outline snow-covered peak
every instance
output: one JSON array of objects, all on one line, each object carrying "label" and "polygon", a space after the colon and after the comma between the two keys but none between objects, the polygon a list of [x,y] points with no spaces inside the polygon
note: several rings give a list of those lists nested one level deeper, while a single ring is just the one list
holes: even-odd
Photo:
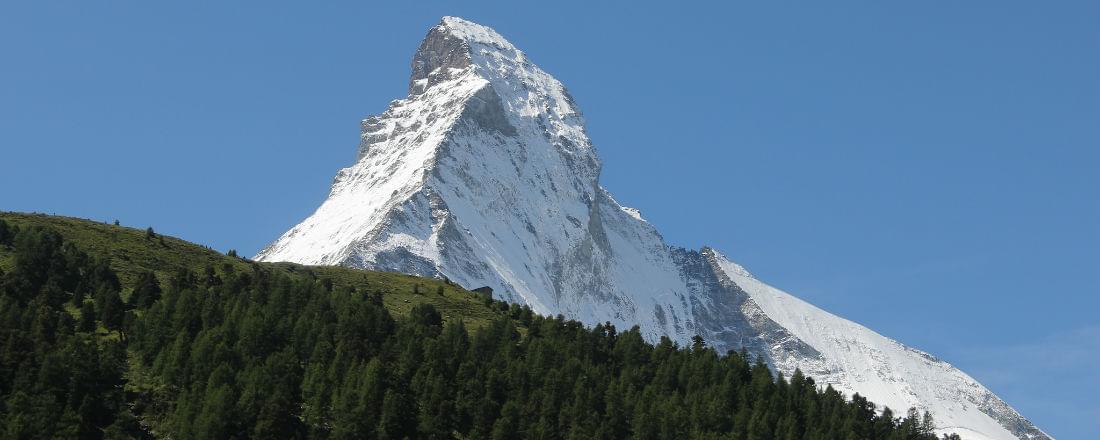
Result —
[{"label": "snow-covered peak", "polygon": [[423,92],[440,82],[442,78],[450,78],[467,73],[467,67],[471,66],[474,74],[491,82],[495,91],[508,101],[522,106],[509,110],[517,110],[521,116],[543,116],[562,121],[571,125],[583,126],[579,111],[563,85],[530,61],[525,54],[492,29],[457,17],[444,17],[441,23],[431,29],[414,56],[410,90],[414,94]]},{"label": "snow-covered peak", "polygon": [[493,46],[500,50],[505,51],[522,56],[522,52],[509,42],[502,36],[494,30],[490,28],[459,17],[449,16],[445,16],[438,26],[441,30],[450,34],[471,44],[483,44]]},{"label": "snow-covered peak", "polygon": [[393,101],[384,113],[363,119],[359,153],[354,164],[338,172],[327,199],[308,217],[258,254],[256,260],[351,266],[445,278],[467,287],[490,286],[501,299],[529,305],[538,313],[564,316],[591,324],[609,322],[624,329],[636,325],[650,341],[665,335],[684,345],[698,334],[719,351],[744,349],[788,375],[798,368],[821,381],[902,410],[911,405],[933,410],[943,431],[958,431],[979,439],[1046,438],[1042,433],[973,379],[945,363],[808,304],[757,280],[747,270],[709,247],[696,252],[671,246],[635,209],[622,206],[599,184],[600,163],[577,106],[563,85],[491,28],[454,17],[446,17],[426,35],[413,57],[408,97]]}]

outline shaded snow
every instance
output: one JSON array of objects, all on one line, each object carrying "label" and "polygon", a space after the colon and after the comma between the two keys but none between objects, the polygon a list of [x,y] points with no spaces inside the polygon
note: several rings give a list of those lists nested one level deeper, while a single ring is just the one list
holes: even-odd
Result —
[{"label": "shaded snow", "polygon": [[[822,354],[827,361],[830,374],[814,376],[819,383],[827,383],[849,395],[857,392],[872,399],[877,405],[890,407],[900,414],[911,407],[932,412],[938,427],[966,426],[970,437],[1008,439],[1016,437],[979,408],[980,399],[995,398],[992,393],[963,372],[926,353],[906,347],[867,328],[824,311],[787,293],[770,286],[748,275],[742,267],[721,257],[719,265],[730,279],[751,297],[752,301],[771,319]],[[796,365],[784,365],[787,375],[792,374]]]}]

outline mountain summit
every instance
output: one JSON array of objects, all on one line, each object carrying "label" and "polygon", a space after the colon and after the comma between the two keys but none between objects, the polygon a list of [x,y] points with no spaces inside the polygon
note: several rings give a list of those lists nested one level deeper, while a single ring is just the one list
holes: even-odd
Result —
[{"label": "mountain summit", "polygon": [[688,250],[670,246],[637,210],[620,205],[599,183],[601,165],[574,100],[560,82],[533,64],[526,55],[490,28],[455,17],[446,17],[427,34],[414,56],[408,97],[392,102],[384,113],[364,119],[356,163],[338,172],[328,197],[314,213],[259,253],[256,260],[367,268],[446,278],[468,287],[488,286],[502,299],[528,305],[541,314],[559,314],[591,324],[609,322],[623,328],[637,325],[651,341],[664,336],[685,345],[697,334],[721,352],[745,349],[788,377],[797,369],[847,394],[857,393],[898,411],[911,407],[933,412],[940,432],[956,432],[968,439],[1043,439],[1050,438],[972,378],[947,363],[815,307],[754,278],[749,272],[714,249]]}]

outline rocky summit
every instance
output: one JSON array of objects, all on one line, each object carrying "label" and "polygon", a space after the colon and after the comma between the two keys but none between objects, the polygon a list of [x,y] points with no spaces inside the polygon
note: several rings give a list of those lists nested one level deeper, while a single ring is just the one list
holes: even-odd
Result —
[{"label": "rocky summit", "polygon": [[494,296],[532,307],[536,312],[576,319],[589,324],[608,322],[623,328],[637,325],[651,341],[666,336],[683,345],[697,334],[720,351],[745,350],[789,377],[796,369],[847,394],[857,393],[898,411],[913,407],[933,413],[939,433],[955,432],[968,439],[1045,439],[1046,435],[978,382],[944,361],[827,312],[760,281],[715,249],[688,250],[672,246],[634,209],[620,205],[599,182],[601,163],[586,133],[583,116],[565,87],[492,29],[460,18],[446,17],[429,31],[413,58],[408,97],[393,102],[384,113],[364,119],[356,163],[338,172],[328,197],[314,213],[261,251],[255,259],[385,270],[448,279],[470,288],[491,286]]}]

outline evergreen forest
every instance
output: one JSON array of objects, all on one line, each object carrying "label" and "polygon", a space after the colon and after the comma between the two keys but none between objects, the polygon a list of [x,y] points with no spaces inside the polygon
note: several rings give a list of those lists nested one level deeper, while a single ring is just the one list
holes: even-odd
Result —
[{"label": "evergreen forest", "polygon": [[847,396],[798,372],[789,377],[774,374],[762,360],[743,352],[717,353],[701,337],[682,347],[665,338],[650,344],[637,329],[618,329],[609,324],[591,327],[561,317],[541,316],[526,307],[498,301],[449,282],[381,272],[254,262],[159,234],[153,229],[36,214],[0,213],[0,439],[298,439],[814,439],[935,439],[931,414],[881,408],[859,395]]}]

